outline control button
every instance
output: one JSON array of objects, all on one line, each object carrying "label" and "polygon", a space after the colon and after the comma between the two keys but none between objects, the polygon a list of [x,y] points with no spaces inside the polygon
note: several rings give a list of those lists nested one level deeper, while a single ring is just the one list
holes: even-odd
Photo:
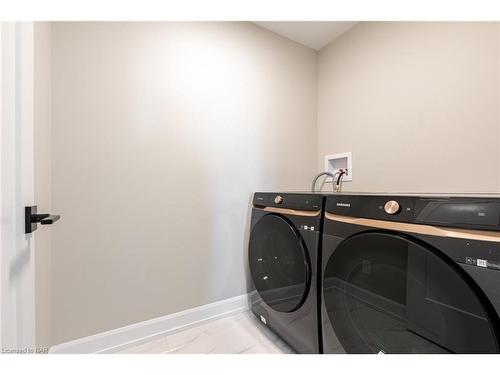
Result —
[{"label": "control button", "polygon": [[390,200],[385,204],[384,209],[387,214],[393,215],[398,213],[400,209],[400,206],[398,202],[393,200]]},{"label": "control button", "polygon": [[279,204],[283,203],[283,197],[282,197],[279,195],[277,195],[274,199],[275,204]]}]

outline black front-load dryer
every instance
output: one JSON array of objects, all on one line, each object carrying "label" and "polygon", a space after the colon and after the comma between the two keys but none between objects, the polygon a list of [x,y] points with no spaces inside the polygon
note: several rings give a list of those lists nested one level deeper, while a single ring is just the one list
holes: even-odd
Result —
[{"label": "black front-load dryer", "polygon": [[325,353],[499,353],[500,272],[500,198],[459,196],[452,197],[424,196],[354,195],[329,195],[325,208],[322,266],[322,296],[321,300],[323,349]]},{"label": "black front-load dryer", "polygon": [[320,346],[318,318],[319,306],[317,279],[324,197],[319,194],[275,193],[254,193],[248,255],[250,272],[254,287],[250,294],[251,308],[260,321],[271,329],[298,353],[320,353]]}]

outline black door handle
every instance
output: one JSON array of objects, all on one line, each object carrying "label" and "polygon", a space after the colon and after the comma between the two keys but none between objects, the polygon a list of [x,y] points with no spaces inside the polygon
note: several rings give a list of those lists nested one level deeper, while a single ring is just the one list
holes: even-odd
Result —
[{"label": "black door handle", "polygon": [[40,214],[32,214],[31,217],[31,221],[34,222],[39,223],[43,225],[52,224],[58,220],[60,219],[60,215]]},{"label": "black door handle", "polygon": [[48,225],[52,224],[60,219],[60,215],[42,214],[37,214],[37,206],[26,206],[25,209],[25,233],[31,233],[37,229],[37,224],[39,223],[42,225]]}]

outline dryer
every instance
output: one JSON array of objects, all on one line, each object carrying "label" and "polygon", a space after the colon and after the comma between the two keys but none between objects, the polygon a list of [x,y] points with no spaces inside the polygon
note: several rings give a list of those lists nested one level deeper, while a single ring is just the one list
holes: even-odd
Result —
[{"label": "dryer", "polygon": [[321,278],[322,282],[321,299],[323,348],[325,353],[499,353],[500,327],[500,198],[491,196],[447,196],[342,194],[329,196],[326,200]]},{"label": "dryer", "polygon": [[298,353],[320,353],[319,304],[317,278],[320,256],[321,231],[323,216],[324,196],[320,194],[294,193],[254,193],[248,253],[248,259],[253,289],[250,295],[251,309],[255,315]]}]

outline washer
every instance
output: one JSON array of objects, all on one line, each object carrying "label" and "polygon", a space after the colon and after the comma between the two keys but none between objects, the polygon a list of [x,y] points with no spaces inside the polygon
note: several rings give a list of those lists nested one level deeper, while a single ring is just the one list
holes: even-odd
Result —
[{"label": "washer", "polygon": [[500,271],[500,198],[490,196],[452,196],[343,194],[329,196],[326,200],[322,263],[322,296],[321,300],[323,348],[325,353],[499,353]]},{"label": "washer", "polygon": [[324,202],[324,196],[320,194],[282,193],[254,193],[248,255],[249,265],[253,289],[250,294],[251,308],[254,314],[298,353],[320,353],[319,320],[318,272]]}]

